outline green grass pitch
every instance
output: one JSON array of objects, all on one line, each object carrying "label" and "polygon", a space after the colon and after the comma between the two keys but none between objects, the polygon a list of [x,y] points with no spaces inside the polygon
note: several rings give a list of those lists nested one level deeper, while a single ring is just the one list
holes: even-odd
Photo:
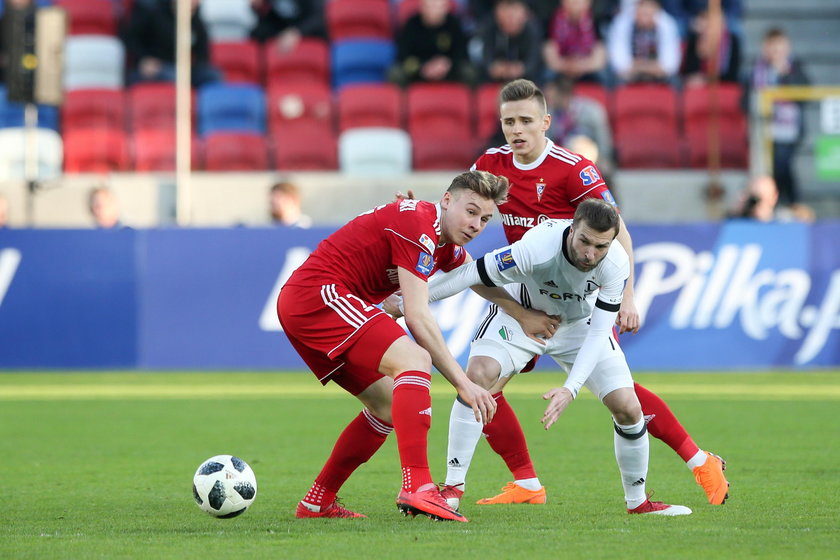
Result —
[{"label": "green grass pitch", "polygon": [[[687,467],[667,446],[652,438],[648,487],[657,499],[690,506],[695,514],[680,518],[626,515],[612,448],[612,426],[604,407],[585,393],[548,433],[538,423],[545,405],[540,395],[563,378],[549,372],[518,377],[505,392],[524,425],[539,476],[549,491],[547,505],[479,506],[470,501],[493,494],[510,479],[506,467],[484,442],[479,443],[462,509],[471,523],[436,523],[424,518],[403,518],[394,505],[400,477],[394,437],[347,482],[340,495],[347,506],[370,516],[365,520],[295,520],[294,508],[321,467],[342,427],[360,410],[358,402],[334,387],[321,388],[309,373],[0,373],[0,442],[3,489],[0,510],[0,558],[203,558],[530,559],[553,558],[837,558],[840,553],[840,452],[837,415],[840,408],[840,372],[641,374],[636,379],[664,396],[700,446],[723,456],[729,462],[730,498],[724,507],[709,506]],[[205,514],[192,502],[191,476],[201,461],[221,452],[235,454],[251,463],[260,486],[254,506],[238,519],[218,520]],[[448,414],[454,393],[439,375],[433,381],[434,417],[429,449],[433,477],[443,480]]]}]

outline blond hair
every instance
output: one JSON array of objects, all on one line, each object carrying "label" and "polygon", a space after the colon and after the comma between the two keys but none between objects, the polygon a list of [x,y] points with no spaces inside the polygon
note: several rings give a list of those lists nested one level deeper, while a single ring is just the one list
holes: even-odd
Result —
[{"label": "blond hair", "polygon": [[469,190],[484,198],[493,200],[496,205],[501,204],[506,201],[509,188],[509,182],[507,178],[484,171],[473,170],[466,172],[460,174],[453,179],[447,191],[451,193],[458,190]]}]

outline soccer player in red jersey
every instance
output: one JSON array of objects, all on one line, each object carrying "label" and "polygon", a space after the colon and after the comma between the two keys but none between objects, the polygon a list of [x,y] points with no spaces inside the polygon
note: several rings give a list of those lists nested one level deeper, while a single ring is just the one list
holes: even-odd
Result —
[{"label": "soccer player in red jersey", "polygon": [[[427,457],[427,435],[431,422],[430,372],[433,364],[456,389],[460,399],[471,407],[476,421],[490,422],[497,407],[490,393],[470,380],[451,354],[428,306],[427,278],[439,269],[448,271],[471,259],[462,246],[481,233],[508,191],[508,180],[486,172],[470,171],[456,177],[438,203],[404,200],[381,206],[359,216],[325,239],[287,281],[277,298],[278,317],[289,340],[322,384],[332,381],[360,400],[365,408],[342,432],[327,462],[295,512],[298,518],[365,517],[343,507],[337,500],[337,492],[350,475],[378,450],[392,430],[396,432],[403,479],[396,506],[405,514],[422,514],[437,519],[466,521],[465,517],[448,506],[430,476]],[[399,290],[403,294],[406,324],[415,341],[387,314],[375,306]]]},{"label": "soccer player in red jersey", "polygon": [[[500,92],[500,119],[507,145],[487,150],[472,167],[505,177],[511,182],[507,201],[498,206],[507,240],[512,243],[520,239],[529,229],[550,218],[573,218],[576,207],[585,198],[600,198],[616,206],[608,187],[594,163],[553,143],[546,135],[551,120],[542,91],[532,81],[521,79],[506,84]],[[635,390],[646,418],[649,433],[669,445],[687,464],[706,493],[710,504],[723,504],[728,495],[728,483],[723,473],[726,464],[718,457],[699,448],[663,400],[646,388],[635,383]],[[500,391],[496,393],[497,411],[494,421],[484,426],[484,432],[492,448],[505,460],[515,479],[501,494],[477,502],[481,504],[510,503],[545,503],[545,491],[536,475],[518,419]],[[443,492],[451,506],[458,507],[474,445],[467,442],[459,446],[458,419],[463,417],[463,405],[457,400],[453,405],[450,427],[447,480]],[[639,331],[640,319],[634,303],[632,240],[622,219],[617,239],[630,257],[630,274],[616,322],[620,333]],[[466,371],[472,380],[483,379],[480,362],[472,355]],[[527,307],[525,298],[520,302]]]}]

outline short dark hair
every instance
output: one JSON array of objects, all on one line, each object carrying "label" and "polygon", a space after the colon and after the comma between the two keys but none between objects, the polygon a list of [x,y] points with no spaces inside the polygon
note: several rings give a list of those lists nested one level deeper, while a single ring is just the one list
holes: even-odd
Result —
[{"label": "short dark hair", "polygon": [[534,99],[542,109],[545,114],[547,111],[545,97],[542,91],[533,81],[526,79],[518,79],[508,83],[500,90],[499,97],[499,105],[507,102]]},{"label": "short dark hair", "polygon": [[493,200],[496,205],[501,204],[506,201],[509,188],[509,183],[508,179],[502,176],[498,176],[486,171],[473,170],[466,172],[460,174],[453,179],[447,191],[451,193],[457,190],[470,190],[482,197]]},{"label": "short dark hair", "polygon": [[278,192],[283,193],[292,197],[300,201],[300,193],[298,187],[294,183],[287,181],[281,181],[276,183],[271,187],[270,191],[272,194]]},{"label": "short dark hair", "polygon": [[613,229],[616,237],[620,230],[620,220],[618,212],[614,206],[604,200],[596,198],[587,198],[579,204],[575,212],[573,222],[573,227],[577,228],[581,222],[585,222],[589,227],[598,232],[606,232]]},{"label": "short dark hair", "polygon": [[764,41],[772,40],[780,38],[786,38],[788,37],[786,33],[782,28],[778,27],[773,27],[766,31],[764,37]]}]

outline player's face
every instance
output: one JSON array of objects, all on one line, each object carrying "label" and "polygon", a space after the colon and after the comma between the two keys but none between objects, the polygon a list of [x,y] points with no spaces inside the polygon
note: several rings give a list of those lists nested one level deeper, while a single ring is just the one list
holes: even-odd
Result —
[{"label": "player's face", "polygon": [[544,107],[534,99],[503,102],[500,107],[500,113],[502,129],[507,143],[511,146],[514,156],[518,162],[527,164],[536,160],[545,148],[546,144],[545,134],[550,124],[550,116],[544,112]]},{"label": "player's face", "polygon": [[452,243],[463,246],[482,232],[492,217],[496,205],[493,200],[482,197],[470,190],[459,190],[454,192],[446,192],[441,201],[442,214],[441,221],[441,242]]},{"label": "player's face", "polygon": [[578,269],[584,272],[590,271],[596,267],[606,255],[616,233],[612,230],[605,232],[599,232],[589,227],[585,221],[581,221],[577,228],[573,227],[568,239],[568,253],[573,265]]}]

